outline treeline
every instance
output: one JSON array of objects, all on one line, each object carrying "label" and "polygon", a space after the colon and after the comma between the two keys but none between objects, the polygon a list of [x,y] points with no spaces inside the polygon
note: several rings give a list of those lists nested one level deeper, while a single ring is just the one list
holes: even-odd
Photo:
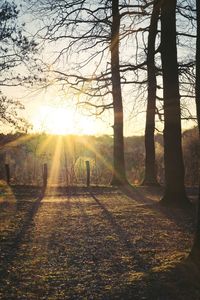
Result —
[{"label": "treeline", "polygon": [[[1,167],[0,174],[1,178],[5,179],[5,164],[9,164],[11,173],[11,183],[16,184],[27,184],[40,185],[42,182],[42,165],[47,162],[49,174],[49,184],[68,185],[85,184],[86,172],[85,161],[89,160],[91,169],[91,184],[104,185],[110,184],[112,177],[113,151],[113,137],[106,135],[97,137],[93,136],[59,136],[43,134],[0,134],[0,141],[1,148],[0,153],[0,159]],[[137,185],[142,183],[144,177],[145,167],[145,157],[144,136],[132,136],[130,137],[125,137],[125,160],[127,176],[130,183]],[[194,186],[198,185],[198,161],[199,151],[198,132],[197,127],[183,132],[182,139],[185,168],[185,184],[188,186]],[[160,133],[155,136],[156,163],[159,184],[165,184],[164,172],[163,149],[163,137]]]}]

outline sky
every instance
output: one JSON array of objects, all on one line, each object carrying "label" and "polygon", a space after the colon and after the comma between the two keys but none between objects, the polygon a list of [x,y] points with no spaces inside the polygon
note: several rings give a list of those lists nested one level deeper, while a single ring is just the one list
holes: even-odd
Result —
[{"label": "sky", "polygon": [[[60,134],[89,134],[96,135],[107,134],[112,135],[113,131],[112,127],[113,123],[113,117],[112,110],[106,111],[103,115],[97,116],[91,115],[90,112],[77,105],[78,99],[75,95],[64,93],[57,86],[53,84],[49,89],[38,89],[38,86],[27,88],[22,87],[10,88],[5,89],[6,94],[17,99],[24,104],[26,109],[22,114],[33,126],[33,132],[40,132],[45,131],[49,133]],[[140,135],[144,135],[145,121],[145,113],[146,107],[144,95],[140,96],[138,91],[136,91],[137,87],[127,89],[125,86],[122,91],[124,102],[124,136]],[[42,53],[43,59],[47,61],[53,58],[56,52],[64,45],[56,43],[58,44],[48,45]],[[123,45],[123,49],[126,55],[123,55],[127,61],[132,61],[136,58],[133,56],[134,50],[134,42],[129,40]],[[33,34],[35,30],[39,28],[39,23],[35,23],[32,16],[25,14],[21,17],[27,24],[27,32]],[[187,129],[196,125],[191,121],[183,121],[183,129]],[[195,115],[195,105],[190,99],[189,106],[193,115]],[[71,56],[76,60],[84,60],[84,55],[82,52],[81,56]],[[62,70],[62,69],[66,62],[64,60],[60,60],[58,68]],[[161,131],[162,131],[164,125],[158,122],[155,127]],[[109,63],[109,52],[108,52],[105,63]],[[76,63],[72,61],[68,63],[70,67]],[[18,4],[20,4],[22,0],[17,0]],[[132,52],[131,56],[127,55]],[[95,60],[93,64],[97,63]]]},{"label": "sky", "polygon": [[[23,88],[10,88],[5,92],[11,96],[14,96],[25,106],[25,110],[22,112],[22,116],[26,119],[33,125],[32,132],[45,132],[53,134],[67,134],[94,135],[98,136],[104,134],[113,135],[113,131],[112,127],[113,123],[112,109],[102,115],[98,116],[91,115],[87,110],[83,110],[77,106],[74,102],[69,99],[63,99],[63,96],[59,97],[59,90],[56,94],[56,87],[51,90],[34,91]],[[126,107],[124,115],[125,119],[124,126],[124,136],[142,135],[144,134],[145,126],[145,111],[146,107],[141,105],[136,111],[131,111],[132,108],[130,104],[130,107]],[[196,125],[195,121],[182,121],[182,126],[183,130],[188,129]],[[159,122],[155,125],[157,129],[162,132],[164,126]],[[195,116],[195,107],[193,104],[189,107]]]},{"label": "sky", "polygon": [[[33,126],[33,131],[53,133],[54,134],[79,134],[100,135],[104,134],[113,135],[113,131],[112,127],[113,123],[113,118],[112,109],[99,116],[92,115],[86,110],[81,109],[69,99],[64,99],[48,91],[41,91],[40,93],[36,93],[23,89],[23,91],[19,89],[17,93],[15,88],[13,92],[9,91],[10,95],[16,94],[20,95],[17,98],[25,105],[25,109],[22,114]],[[142,135],[144,132],[144,113],[135,115],[128,112],[125,116],[124,133],[126,136],[137,135]]]}]

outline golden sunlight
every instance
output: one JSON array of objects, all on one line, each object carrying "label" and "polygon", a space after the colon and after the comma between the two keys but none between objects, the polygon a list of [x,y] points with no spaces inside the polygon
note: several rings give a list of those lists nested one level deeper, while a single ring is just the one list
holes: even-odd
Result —
[{"label": "golden sunlight", "polygon": [[39,111],[38,109],[37,115],[33,116],[32,123],[33,121],[33,132],[45,132],[51,134],[65,135],[66,134],[80,134],[93,135],[97,133],[98,129],[94,119],[88,116],[82,115],[76,110],[71,108],[69,109],[61,107],[56,107],[48,105],[43,105],[45,106],[40,106]]}]

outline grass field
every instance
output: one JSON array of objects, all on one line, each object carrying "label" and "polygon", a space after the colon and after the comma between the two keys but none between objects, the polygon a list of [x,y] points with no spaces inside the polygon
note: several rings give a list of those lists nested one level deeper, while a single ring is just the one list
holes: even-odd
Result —
[{"label": "grass field", "polygon": [[162,207],[158,201],[162,192],[160,188],[135,188],[129,196],[120,190],[108,188],[93,188],[89,190],[82,188],[67,190],[48,190],[42,198],[40,189],[28,187],[5,187],[1,189],[0,200],[0,299],[52,299],[123,299],[196,300],[200,299],[200,271],[186,258],[191,247],[195,223],[195,209],[185,210]]}]

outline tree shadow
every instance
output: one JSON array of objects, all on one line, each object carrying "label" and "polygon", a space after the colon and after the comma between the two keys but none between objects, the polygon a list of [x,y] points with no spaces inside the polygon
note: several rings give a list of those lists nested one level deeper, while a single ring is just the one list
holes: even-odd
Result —
[{"label": "tree shadow", "polygon": [[18,186],[10,186],[10,194],[4,199],[6,200],[0,204],[3,205],[9,205],[9,197],[13,197],[12,198],[11,206],[8,207],[9,210],[14,204],[15,208],[12,215],[11,227],[14,228],[8,228],[9,233],[6,237],[2,239],[1,244],[1,252],[0,279],[2,279],[7,275],[7,271],[15,258],[17,254],[22,241],[26,234],[30,226],[33,226],[34,217],[36,214],[41,204],[41,202],[44,196],[44,190],[40,188],[36,187]]},{"label": "tree shadow", "polygon": [[139,300],[144,299],[153,300],[157,299],[162,300],[200,300],[200,271],[190,260],[186,259],[172,266],[166,266],[166,268],[151,270],[147,273],[141,278],[135,281],[130,284],[125,285],[121,290],[117,292],[112,294],[111,299],[130,299]]},{"label": "tree shadow", "polygon": [[98,196],[94,195],[91,191],[90,195],[102,210],[103,214],[112,227],[113,227],[114,231],[122,242],[125,247],[126,251],[127,250],[134,261],[135,269],[136,272],[146,271],[150,266],[150,261],[145,260],[142,256],[137,253],[138,245],[137,247],[137,242],[133,243],[131,240],[131,236],[120,226],[113,215],[97,197]]},{"label": "tree shadow", "polygon": [[[195,227],[195,218],[197,211],[197,206],[195,202],[190,206],[185,208],[181,208],[170,206],[164,206],[160,203],[160,199],[162,195],[163,191],[163,187],[137,187],[128,186],[120,188],[122,192],[128,197],[136,201],[139,205],[143,205],[151,210],[155,211],[163,215],[172,221],[184,231],[190,233],[194,233]],[[194,197],[195,192],[191,189],[190,194]]]},{"label": "tree shadow", "polygon": [[[130,216],[128,206],[133,202],[129,196],[125,210],[122,205],[122,215],[116,214],[118,210],[110,210],[110,204],[106,199],[118,197],[120,201],[126,201],[126,196],[121,199],[122,192],[118,190],[112,191],[108,189],[105,193],[100,193],[100,189],[96,190],[91,188],[90,190],[80,189],[76,195],[72,193],[68,194],[63,189],[63,198],[59,196],[52,201],[51,195],[47,195],[43,203],[49,203],[41,208],[36,240],[29,244],[29,232],[31,235],[34,228],[33,220],[40,207],[43,194],[36,195],[35,201],[31,201],[31,195],[27,192],[26,200],[31,202],[20,229],[9,247],[8,258],[5,262],[4,272],[1,276],[6,288],[6,268],[12,270],[13,265],[20,266],[25,260],[29,270],[20,269],[16,278],[15,269],[10,286],[16,285],[16,290],[23,295],[27,292],[23,285],[22,274],[30,278],[29,292],[35,297],[46,299],[50,298],[61,299],[56,297],[58,290],[68,299],[123,299],[174,300],[200,300],[198,278],[198,273],[191,263],[186,263],[181,255],[179,263],[177,257],[165,261],[166,256],[161,263],[156,259],[157,251],[162,251],[157,244],[141,244],[133,237],[143,224],[139,223],[136,230],[132,232],[133,227],[140,218],[136,219],[134,215],[130,224],[128,219]],[[32,260],[37,251],[24,258],[26,251],[34,245],[37,249],[38,237],[42,239],[42,233],[48,233],[44,240],[46,248],[42,253],[44,258],[38,260],[36,265],[32,266]],[[135,212],[134,206],[144,206],[154,211],[160,205],[155,201],[154,197],[141,199],[142,192],[134,193],[134,204],[131,209],[131,213]],[[24,192],[17,189],[14,193],[19,203],[18,210],[22,209],[22,205]],[[43,212],[48,209],[48,215],[54,214],[53,219],[49,218],[47,224]],[[12,263],[20,249],[21,255],[17,264]],[[148,225],[143,232],[145,238],[149,234]],[[24,240],[28,248],[19,249]],[[142,214],[143,210],[138,209],[138,214]],[[44,249],[43,239],[40,245]],[[41,223],[45,226],[40,231]],[[148,253],[143,252],[145,246]],[[14,283],[18,277],[19,282]],[[148,215],[144,218],[146,222]],[[149,249],[153,245],[154,249]]]},{"label": "tree shadow", "polygon": [[[170,260],[162,261],[162,263],[156,266],[153,262],[153,256],[148,262],[144,259],[145,257],[137,250],[140,250],[140,246],[131,242],[131,237],[118,223],[113,215],[97,197],[91,193],[91,196],[102,210],[106,218],[112,226],[124,245],[137,264],[137,266],[134,270],[133,279],[130,283],[126,283],[119,289],[113,290],[108,298],[111,299],[144,299],[153,300],[157,299],[168,300],[189,300],[187,299],[196,300],[200,300],[200,270],[192,263],[190,259],[183,259],[182,254],[180,256],[179,262],[177,262],[177,257],[170,257]],[[176,223],[184,222],[184,215],[179,219],[177,221],[177,211],[171,214],[167,210],[167,208],[161,207],[159,203],[155,203],[155,201],[145,196],[145,205],[150,209],[157,210],[174,221],[175,218]],[[134,200],[141,201],[141,193],[134,193]],[[191,229],[184,226],[181,230]],[[140,276],[140,272],[144,272],[142,276]],[[179,213],[183,213],[181,209]],[[189,212],[185,212],[186,216]],[[137,278],[137,271],[139,276]]]}]

